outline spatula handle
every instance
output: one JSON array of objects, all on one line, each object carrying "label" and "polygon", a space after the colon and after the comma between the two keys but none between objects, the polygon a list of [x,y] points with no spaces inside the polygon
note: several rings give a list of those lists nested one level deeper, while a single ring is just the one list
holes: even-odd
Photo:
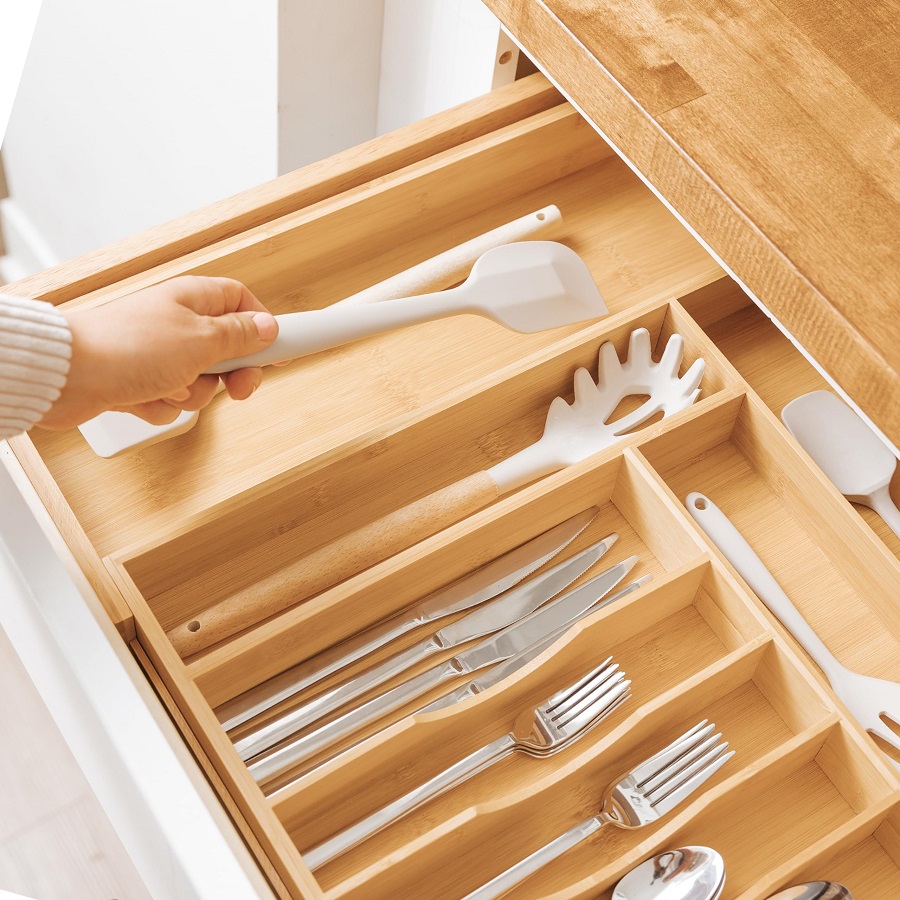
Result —
[{"label": "spatula handle", "polygon": [[870,495],[871,507],[878,514],[897,537],[900,537],[900,510],[894,502],[890,494],[889,485],[885,485],[881,488]]},{"label": "spatula handle", "polygon": [[727,517],[710,499],[697,492],[687,495],[686,504],[690,513],[730,563],[771,611],[829,677],[841,666],[803,617],[749,544]]},{"label": "spatula handle", "polygon": [[309,355],[406,326],[435,320],[447,316],[474,311],[465,302],[471,290],[465,284],[444,291],[359,306],[343,306],[335,304],[323,309],[279,315],[275,317],[279,327],[278,337],[267,347],[253,354],[220,362],[208,369],[206,374],[219,374],[245,367],[265,366]]},{"label": "spatula handle", "polygon": [[354,575],[425,539],[488,505],[499,497],[498,488],[487,472],[481,471],[392,512],[333,541],[257,581],[252,585],[227,597],[187,623],[183,623],[168,632],[168,636],[182,657],[193,655]]}]

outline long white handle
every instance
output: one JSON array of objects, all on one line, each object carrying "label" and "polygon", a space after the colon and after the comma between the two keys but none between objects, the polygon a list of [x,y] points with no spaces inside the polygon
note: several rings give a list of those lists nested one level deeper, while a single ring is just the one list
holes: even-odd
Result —
[{"label": "long white handle", "polygon": [[222,361],[208,369],[206,374],[218,374],[246,367],[264,366],[301,357],[402,327],[434,320],[447,316],[477,311],[465,303],[470,289],[463,285],[445,291],[359,306],[332,305],[324,309],[275,316],[279,326],[278,336],[272,344],[259,352],[235,359]]},{"label": "long white handle", "polygon": [[719,508],[707,496],[693,491],[686,499],[687,508],[704,531],[712,540],[727,559],[765,604],[816,662],[830,679],[844,669],[805,620],[766,567],[737,529]]},{"label": "long white handle", "polygon": [[869,498],[871,507],[884,521],[894,534],[900,537],[900,510],[893,501],[890,494],[889,486],[885,485],[880,489],[872,493]]},{"label": "long white handle", "polygon": [[528,239],[534,240],[539,234],[543,240],[562,220],[560,210],[553,204],[484,233],[340,301],[333,305],[356,305],[412,296],[444,289],[463,281],[479,257],[489,250],[504,244]]}]

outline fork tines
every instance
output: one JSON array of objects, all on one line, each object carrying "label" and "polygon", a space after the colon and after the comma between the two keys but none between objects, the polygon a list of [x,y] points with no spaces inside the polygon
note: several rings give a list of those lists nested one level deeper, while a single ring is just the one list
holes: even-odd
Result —
[{"label": "fork tines", "polygon": [[658,814],[663,815],[691,793],[712,775],[734,755],[734,751],[728,751],[728,742],[721,742],[721,733],[713,734],[716,725],[703,720],[667,747],[634,769],[632,777]]},{"label": "fork tines", "polygon": [[616,664],[610,665],[613,657],[608,657],[603,663],[574,684],[557,693],[547,704],[548,719],[563,733],[578,732],[591,723],[607,716],[630,696],[630,682]]}]

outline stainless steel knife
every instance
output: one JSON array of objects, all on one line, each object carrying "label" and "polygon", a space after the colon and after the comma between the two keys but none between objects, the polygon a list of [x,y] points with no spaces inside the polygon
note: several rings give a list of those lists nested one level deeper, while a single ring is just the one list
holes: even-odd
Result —
[{"label": "stainless steel knife", "polygon": [[597,507],[591,507],[442,589],[410,609],[405,610],[326,650],[307,661],[267,681],[218,708],[215,712],[226,731],[230,731],[335,672],[368,655],[391,641],[415,628],[476,606],[511,588],[556,556],[587,528],[599,512]]},{"label": "stainless steel knife", "polygon": [[636,563],[638,557],[632,556],[581,586],[554,600],[522,620],[440,664],[431,668],[322,726],[252,760],[247,767],[258,782],[264,782],[305,760],[339,740],[378,720],[383,715],[400,707],[441,683],[508,659],[555,631],[592,606],[619,583]]},{"label": "stainless steel knife", "polygon": [[416,710],[414,714],[424,713],[446,708],[476,695],[510,676],[533,660],[561,637],[580,620],[615,602],[643,586],[652,579],[652,575],[646,574],[613,595],[596,603],[563,626],[507,660],[498,664],[461,687],[439,698],[421,709]]},{"label": "stainless steel knife", "polygon": [[528,615],[569,586],[603,556],[619,537],[613,533],[580,553],[526,582],[483,604],[477,609],[350,679],[294,708],[284,715],[245,736],[234,744],[238,752],[245,761],[262,753],[299,730],[313,725],[322,718],[431,657],[444,651],[496,632]]}]

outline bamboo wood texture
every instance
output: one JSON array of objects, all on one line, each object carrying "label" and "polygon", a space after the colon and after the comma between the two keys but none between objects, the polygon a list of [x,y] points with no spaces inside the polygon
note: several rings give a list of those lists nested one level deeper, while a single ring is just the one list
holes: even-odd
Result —
[{"label": "bamboo wood texture", "polygon": [[737,275],[850,394],[896,445],[900,444],[900,318],[900,165],[894,148],[900,135],[896,59],[900,47],[895,0],[859,4],[848,0],[833,0],[826,15],[814,0],[737,0],[725,9],[713,1],[628,0],[614,4],[591,0],[486,0],[489,7],[574,102],[670,202]]},{"label": "bamboo wood texture", "polygon": [[187,657],[237,633],[387,558],[487,506],[498,497],[498,488],[488,473],[482,471],[473,474],[445,488],[363,526],[327,544],[267,577],[261,577],[248,589],[231,595],[224,601],[205,610],[199,617],[168,632],[168,637],[181,655]]},{"label": "bamboo wood texture", "polygon": [[[818,473],[779,423],[780,406],[820,377],[691,240],[570,110],[523,91],[502,95],[528,119],[488,111],[467,144],[460,115],[435,130],[434,156],[398,149],[407,167],[352,184],[369,163],[363,155],[325,169],[338,179],[317,200],[311,171],[294,194],[258,194],[261,226],[224,238],[255,212],[224,210],[205,230],[192,219],[148,247],[156,270],[134,246],[47,276],[46,290],[70,297],[90,282],[94,303],[181,270],[244,274],[285,308],[323,305],[526,211],[558,202],[571,244],[592,266],[613,314],[599,325],[523,342],[480,329],[424,330],[398,341],[389,336],[278,375],[256,406],[214,405],[196,432],[119,464],[91,459],[71,435],[37,435],[14,442],[14,450],[84,570],[123,598],[134,614],[137,654],[279,890],[292,898],[376,900],[424,894],[433,900],[459,896],[594,810],[604,784],[662,740],[705,715],[717,722],[739,755],[686,807],[646,832],[609,834],[572,852],[516,891],[519,900],[608,897],[614,883],[633,865],[665,847],[707,842],[724,853],[729,874],[724,900],[756,900],[792,883],[824,875],[839,878],[870,900],[894,900],[900,889],[900,784],[896,772],[832,697],[820,675],[698,530],[682,505],[689,489],[712,493],[841,662],[868,674],[895,679],[900,671],[900,566],[896,552]],[[385,729],[272,796],[263,798],[212,709],[591,505],[602,507],[584,542],[615,529],[622,553],[638,553],[651,585],[589,618],[509,680],[454,708],[385,723]],[[574,367],[594,365],[601,340],[623,341],[640,324],[660,347],[673,331],[685,336],[688,360],[705,357],[704,397],[691,409],[630,436],[620,445],[513,493],[275,616],[266,611],[266,578],[320,547],[503,457],[537,438],[551,397],[569,391]],[[551,760],[510,759],[311,874],[301,851],[412,787],[507,727],[519,711],[569,682],[611,652],[633,681],[634,700],[588,737]],[[238,593],[259,591],[245,631],[184,662],[165,632]],[[616,63],[643,66],[657,79],[639,99],[658,110],[690,105],[699,81],[652,53]],[[759,234],[741,242],[741,252],[767,260]],[[785,286],[785,302],[800,295],[775,266],[771,281]],[[399,146],[389,141],[368,149],[388,158]],[[673,192],[698,189],[691,176]]]}]

